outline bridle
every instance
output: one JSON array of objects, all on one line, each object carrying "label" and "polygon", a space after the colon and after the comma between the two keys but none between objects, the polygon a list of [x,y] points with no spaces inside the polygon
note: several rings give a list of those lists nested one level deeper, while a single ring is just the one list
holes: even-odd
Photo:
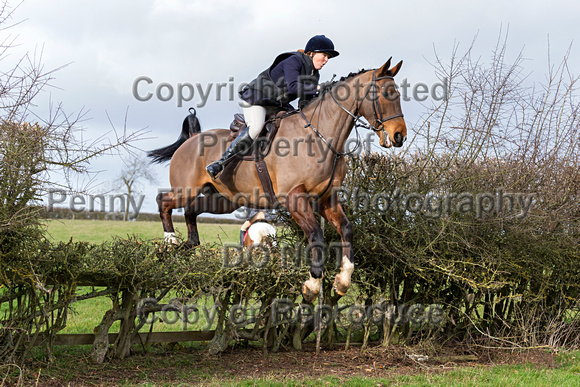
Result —
[{"label": "bridle", "polygon": [[[358,113],[363,102],[367,97],[371,89],[377,90],[376,82],[385,79],[395,80],[393,76],[387,75],[376,78],[377,69],[374,69],[372,77],[372,82],[364,96],[358,104],[354,113],[345,108],[336,98],[332,92],[331,88],[324,90],[323,93],[329,93],[335,103],[350,116],[354,119],[354,127],[357,134],[357,145],[352,151],[348,152],[343,151],[341,152],[337,151],[319,131],[311,124],[311,120],[307,118],[301,109],[297,109],[306,122],[305,128],[310,127],[314,132],[327,146],[335,155],[330,179],[327,187],[319,197],[321,197],[328,189],[332,183],[338,159],[345,155],[354,154],[360,145],[360,138],[358,132],[359,127],[374,131],[376,133],[383,131],[383,136],[389,136],[385,132],[384,123],[395,118],[404,117],[403,113],[392,115],[384,118],[382,110],[380,105],[378,95],[372,97],[372,106],[374,119],[372,124],[361,121],[361,115]],[[323,100],[323,96],[321,96],[312,114],[312,118]]]},{"label": "bridle", "polygon": [[[403,113],[393,115],[383,118],[383,115],[380,104],[378,101],[380,99],[376,95],[372,100],[373,113],[374,117],[374,123],[377,123],[383,128],[379,129],[376,125],[371,125],[371,129],[376,132],[380,130],[384,131],[384,122],[397,118],[404,117]],[[394,76],[384,76],[376,78],[376,70],[373,71],[373,76],[371,85],[375,90],[376,94],[376,81],[385,79],[389,79],[394,80]],[[369,87],[365,96],[369,93],[371,87]],[[357,111],[360,106],[360,104],[357,108]]]},{"label": "bridle", "polygon": [[[376,133],[383,131],[383,136],[387,135],[385,132],[384,123],[395,118],[404,117],[403,113],[395,114],[384,118],[382,110],[380,105],[378,96],[371,97],[372,101],[373,118],[373,123],[369,124],[362,121],[361,115],[358,113],[363,102],[368,96],[371,89],[377,90],[376,82],[381,80],[388,79],[394,80],[394,77],[389,75],[382,76],[377,78],[376,75],[377,71],[376,68],[373,72],[371,84],[368,88],[365,94],[358,104],[354,113],[351,112],[342,105],[333,94],[331,88],[323,91],[323,93],[329,93],[335,103],[350,116],[354,119],[354,126],[357,134],[357,138],[359,137],[357,128],[361,127],[370,130],[372,130]],[[315,133],[328,147],[335,155],[337,158],[355,152],[359,145],[360,141],[357,141],[357,146],[350,152],[339,152],[332,147],[332,146],[314,126],[312,126],[311,121],[304,114],[300,108],[299,111],[306,123],[305,128],[311,127]],[[312,114],[312,118],[323,99],[321,96]]]},{"label": "bridle", "polygon": [[357,106],[354,113],[348,111],[345,107],[341,105],[332,92],[332,90],[328,90],[335,103],[355,120],[355,127],[361,127],[378,132],[382,131],[384,136],[384,123],[395,118],[404,117],[403,113],[393,115],[383,118],[383,113],[380,105],[378,96],[371,97],[372,101],[373,119],[374,117],[373,124],[368,124],[361,121],[361,116],[358,114],[363,101],[367,98],[370,92],[371,88],[375,90],[375,94],[377,89],[376,82],[385,79],[395,80],[393,76],[387,75],[376,78],[376,68],[373,72],[371,84],[363,97]]}]

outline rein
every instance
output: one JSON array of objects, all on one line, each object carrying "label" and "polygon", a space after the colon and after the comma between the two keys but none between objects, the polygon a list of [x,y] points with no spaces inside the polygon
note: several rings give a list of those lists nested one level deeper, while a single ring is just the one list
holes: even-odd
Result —
[{"label": "rein", "polygon": [[[326,145],[335,155],[334,159],[331,173],[328,185],[327,185],[322,193],[314,200],[316,201],[326,193],[332,184],[332,183],[338,162],[338,159],[344,155],[348,152],[337,152],[334,148],[324,136],[312,125],[310,120],[305,116],[301,109],[299,109],[299,112],[307,124],[303,127],[306,128],[310,127],[313,131]],[[318,108],[322,100],[322,97],[318,102],[315,108],[312,117],[314,114]],[[358,148],[358,142],[357,145]]]}]

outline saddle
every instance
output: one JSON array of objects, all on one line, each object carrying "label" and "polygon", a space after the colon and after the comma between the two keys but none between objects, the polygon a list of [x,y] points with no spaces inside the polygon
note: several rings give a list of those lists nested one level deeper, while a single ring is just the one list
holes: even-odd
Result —
[{"label": "saddle", "polygon": [[[241,156],[241,160],[248,161],[255,161],[256,169],[264,190],[270,203],[276,207],[281,207],[273,190],[272,182],[265,163],[264,158],[270,153],[274,139],[279,128],[281,120],[286,117],[298,111],[281,111],[277,113],[272,113],[268,115],[259,136],[255,140],[251,153]],[[233,121],[230,126],[230,133],[228,141],[235,139],[247,126],[243,114],[235,113]]]},{"label": "saddle", "polygon": [[[263,127],[255,141],[252,152],[242,157],[243,160],[257,160],[263,158],[270,152],[273,140],[278,130],[281,119],[289,114],[285,111],[281,111],[282,112],[268,114]],[[230,134],[227,141],[232,141],[242,132],[247,128],[244,115],[240,113],[236,113],[230,127]]]}]

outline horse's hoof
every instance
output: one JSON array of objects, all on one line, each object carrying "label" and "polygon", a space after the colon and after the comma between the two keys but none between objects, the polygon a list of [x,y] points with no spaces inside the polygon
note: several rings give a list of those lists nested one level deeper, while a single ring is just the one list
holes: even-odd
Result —
[{"label": "horse's hoof", "polygon": [[318,293],[315,293],[313,292],[305,286],[304,284],[302,293],[304,301],[307,303],[313,303],[316,299],[318,297]]},{"label": "horse's hoof", "polygon": [[318,296],[320,292],[322,283],[322,278],[313,278],[311,275],[310,279],[304,282],[302,293],[303,297],[306,302],[313,302]]},{"label": "horse's hoof", "polygon": [[198,244],[194,244],[188,241],[188,242],[183,243],[182,246],[187,249],[194,249],[198,247],[200,245]]},{"label": "horse's hoof", "polygon": [[338,274],[335,278],[333,285],[333,288],[337,294],[341,296],[345,296],[348,290],[350,284],[347,285],[341,282],[340,274]]}]

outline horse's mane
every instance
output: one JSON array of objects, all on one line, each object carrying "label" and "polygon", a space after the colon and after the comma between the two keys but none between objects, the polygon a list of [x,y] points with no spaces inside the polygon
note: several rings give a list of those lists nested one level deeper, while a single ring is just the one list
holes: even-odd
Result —
[{"label": "horse's mane", "polygon": [[346,77],[341,77],[339,81],[334,81],[333,83],[333,87],[337,82],[341,82],[344,81],[368,71],[369,70],[363,69],[362,69],[357,72],[353,72],[349,73]]},{"label": "horse's mane", "polygon": [[[332,81],[330,89],[331,88],[333,88],[337,83],[342,82],[343,82],[349,79],[357,76],[368,71],[367,69],[362,69],[357,72],[352,72],[350,73],[346,76],[341,77],[338,81]],[[307,101],[303,108],[307,107],[313,103],[319,101],[320,99],[325,97],[326,93],[327,92],[323,92],[323,93],[318,95],[318,96]]]}]

